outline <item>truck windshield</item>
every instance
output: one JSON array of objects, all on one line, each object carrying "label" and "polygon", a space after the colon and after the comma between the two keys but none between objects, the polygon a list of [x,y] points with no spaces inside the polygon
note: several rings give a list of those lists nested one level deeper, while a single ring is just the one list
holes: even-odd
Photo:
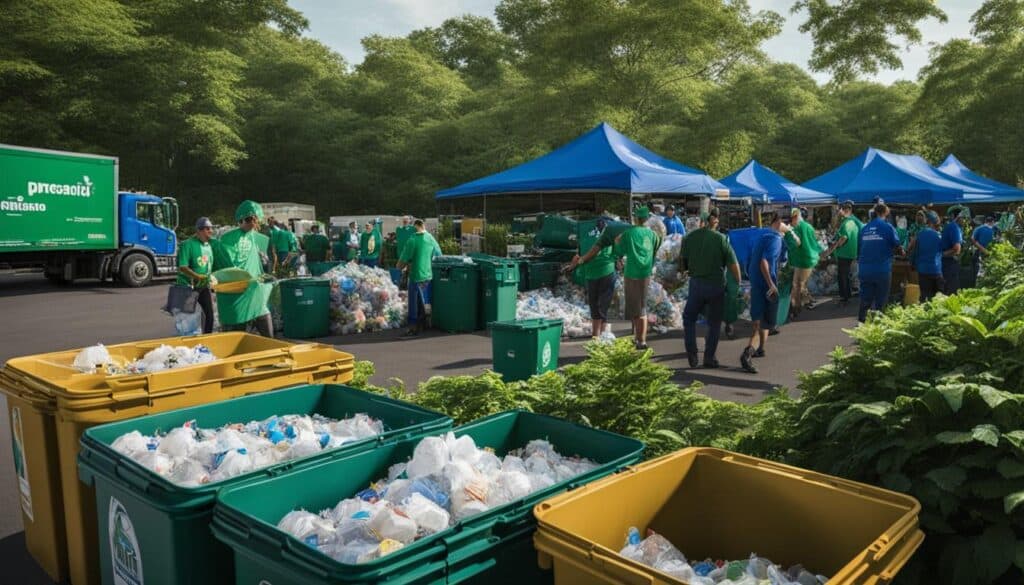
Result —
[{"label": "truck windshield", "polygon": [[139,220],[148,222],[156,226],[165,226],[165,222],[163,205],[159,204],[143,203],[137,203],[136,215]]}]

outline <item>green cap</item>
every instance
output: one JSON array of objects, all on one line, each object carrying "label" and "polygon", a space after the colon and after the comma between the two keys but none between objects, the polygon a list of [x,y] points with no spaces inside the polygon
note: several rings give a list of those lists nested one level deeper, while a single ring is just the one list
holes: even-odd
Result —
[{"label": "green cap", "polygon": [[264,214],[262,208],[259,203],[251,200],[245,200],[237,207],[235,214],[235,220],[240,221],[248,217],[254,216],[261,220],[264,220]]},{"label": "green cap", "polygon": [[635,210],[634,214],[638,219],[645,220],[650,217],[650,210],[646,207],[639,207]]}]

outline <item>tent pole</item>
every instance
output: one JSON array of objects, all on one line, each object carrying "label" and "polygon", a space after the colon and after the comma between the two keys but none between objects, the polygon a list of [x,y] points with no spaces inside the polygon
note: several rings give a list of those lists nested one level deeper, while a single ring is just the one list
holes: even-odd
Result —
[{"label": "tent pole", "polygon": [[486,193],[483,197],[483,221],[485,225],[487,222],[487,206],[486,204],[487,200]]},{"label": "tent pole", "polygon": [[544,210],[543,192],[542,191],[539,195],[540,211],[543,212]]}]

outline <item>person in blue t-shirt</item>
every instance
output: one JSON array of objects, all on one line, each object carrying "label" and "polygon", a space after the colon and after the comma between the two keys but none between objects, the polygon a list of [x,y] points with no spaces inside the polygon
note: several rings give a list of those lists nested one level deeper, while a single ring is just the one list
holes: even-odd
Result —
[{"label": "person in blue t-shirt", "polygon": [[873,219],[861,229],[858,239],[858,259],[860,290],[860,305],[858,320],[864,323],[869,309],[882,310],[887,303],[891,282],[893,257],[894,253],[903,253],[899,237],[895,229],[887,220],[889,209],[885,203],[877,203],[873,209]]},{"label": "person in blue t-shirt", "polygon": [[679,217],[676,216],[676,209],[674,205],[668,205],[666,209],[666,216],[662,219],[666,229],[666,235],[670,236],[674,234],[685,235],[686,231],[684,226]]},{"label": "person in blue t-shirt", "polygon": [[959,261],[963,240],[963,233],[957,222],[958,213],[951,213],[948,218],[948,222],[941,232],[942,267],[944,286],[943,292],[947,295],[952,295],[957,293],[960,287],[960,265]]},{"label": "person in blue t-shirt", "polygon": [[995,225],[996,219],[993,215],[987,215],[985,219],[985,223],[974,230],[972,234],[972,241],[975,247],[975,251],[972,260],[972,267],[975,278],[979,275],[981,263],[983,258],[989,254],[989,248],[996,236],[996,229]]},{"label": "person in blue t-shirt", "polygon": [[743,369],[750,373],[758,373],[757,369],[752,362],[752,358],[764,357],[767,338],[771,329],[775,327],[779,310],[778,267],[787,260],[786,247],[783,243],[783,234],[788,232],[791,228],[783,223],[780,213],[774,212],[768,217],[771,231],[762,235],[756,243],[748,263],[747,270],[751,285],[750,298],[750,317],[753,329],[748,345],[744,350],[740,359]]},{"label": "person in blue t-shirt", "polygon": [[937,230],[940,223],[938,215],[931,210],[926,213],[926,225],[918,231],[908,253],[913,259],[913,265],[918,274],[918,280],[920,288],[922,302],[927,302],[943,289],[943,279],[941,261],[941,236]]}]

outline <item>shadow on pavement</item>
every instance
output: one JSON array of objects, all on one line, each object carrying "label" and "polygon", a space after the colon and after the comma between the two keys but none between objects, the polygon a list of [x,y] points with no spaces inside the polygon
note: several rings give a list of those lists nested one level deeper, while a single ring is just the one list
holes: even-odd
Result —
[{"label": "shadow on pavement", "polygon": [[76,282],[66,285],[53,284],[41,276],[35,274],[27,276],[7,276],[0,279],[0,298],[33,295],[75,292],[86,292],[105,295],[116,295],[119,291],[110,283],[100,283],[97,279],[84,282]]},{"label": "shadow on pavement", "polygon": [[3,576],[1,580],[5,583],[24,585],[53,585],[47,574],[36,564],[27,551],[25,543],[25,532],[19,532],[0,540],[0,557],[3,561]]}]

